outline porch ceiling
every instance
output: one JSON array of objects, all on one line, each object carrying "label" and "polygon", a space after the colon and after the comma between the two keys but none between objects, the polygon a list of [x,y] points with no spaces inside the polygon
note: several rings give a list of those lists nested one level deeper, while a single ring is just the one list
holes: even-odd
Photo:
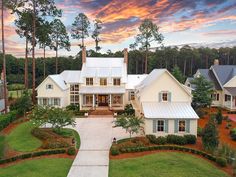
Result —
[{"label": "porch ceiling", "polygon": [[109,87],[105,86],[103,87],[81,87],[79,93],[82,94],[124,94],[125,92],[125,88],[123,87]]},{"label": "porch ceiling", "polygon": [[225,87],[225,89],[230,95],[235,96],[236,96],[236,87]]}]

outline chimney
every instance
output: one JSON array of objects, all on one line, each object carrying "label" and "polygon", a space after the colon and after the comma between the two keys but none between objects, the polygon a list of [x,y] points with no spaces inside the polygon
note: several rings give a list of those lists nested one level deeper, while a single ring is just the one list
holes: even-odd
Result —
[{"label": "chimney", "polygon": [[86,47],[83,47],[82,50],[82,63],[85,63],[86,61]]},{"label": "chimney", "polygon": [[126,47],[124,50],[124,64],[125,62],[128,66],[128,49]]},{"label": "chimney", "polygon": [[214,65],[219,65],[219,59],[215,59],[214,61]]}]

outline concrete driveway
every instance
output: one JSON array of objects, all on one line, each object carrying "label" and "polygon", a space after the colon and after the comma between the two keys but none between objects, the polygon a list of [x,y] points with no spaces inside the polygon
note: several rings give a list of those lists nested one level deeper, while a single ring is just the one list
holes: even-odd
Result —
[{"label": "concrete driveway", "polygon": [[76,127],[73,129],[77,130],[80,135],[81,141],[81,146],[79,151],[76,157],[68,174],[68,177],[108,177],[109,163],[109,150],[111,146],[113,137],[115,137],[118,139],[129,137],[129,135],[123,129],[119,128],[112,128],[113,117],[108,117],[104,118],[80,118],[76,119]]}]

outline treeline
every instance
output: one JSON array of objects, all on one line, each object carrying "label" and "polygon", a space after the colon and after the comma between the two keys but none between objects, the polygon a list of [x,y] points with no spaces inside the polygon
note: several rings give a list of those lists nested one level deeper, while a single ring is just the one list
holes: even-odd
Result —
[{"label": "treeline", "polygon": [[[182,72],[186,77],[191,76],[195,73],[197,69],[202,68],[208,68],[214,63],[214,59],[219,59],[221,65],[236,65],[236,47],[228,48],[213,49],[207,48],[192,48],[188,46],[183,46],[182,48],[172,47],[164,47],[155,51],[149,51],[148,56],[148,70],[149,72],[156,68],[166,68],[171,72],[174,66],[178,66]],[[7,78],[8,84],[19,83],[24,84],[24,58],[17,58],[11,55],[7,55],[6,58]],[[129,57],[128,74],[143,74],[145,71],[145,52],[138,50],[130,50],[129,53]],[[78,53],[77,57],[58,57],[58,69],[59,73],[65,70],[80,70],[82,65],[81,60],[81,53]],[[109,50],[104,54],[95,52],[94,50],[87,51],[87,56],[94,57],[123,57],[123,51],[118,51],[114,53]],[[44,66],[43,68],[44,58],[36,58],[36,85],[42,82],[43,78]],[[49,57],[45,59],[46,65],[46,75],[55,74],[55,57],[49,58]],[[29,63],[28,67],[29,73],[29,82],[32,78],[32,60],[33,59],[29,58]],[[0,68],[2,68],[2,54],[0,54]]]}]

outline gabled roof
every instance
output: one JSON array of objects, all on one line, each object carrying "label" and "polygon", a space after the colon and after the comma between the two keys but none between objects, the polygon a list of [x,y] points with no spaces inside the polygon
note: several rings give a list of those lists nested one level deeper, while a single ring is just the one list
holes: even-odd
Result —
[{"label": "gabled roof", "polygon": [[155,119],[197,119],[199,118],[191,106],[190,103],[180,102],[170,102],[166,103],[154,102],[143,102],[142,105],[144,113],[144,117],[146,118]]},{"label": "gabled roof", "polygon": [[61,90],[65,90],[68,89],[68,85],[67,84],[61,75],[57,74],[53,75],[50,75],[45,79],[44,80],[36,89],[37,91],[38,89],[47,79],[51,79]]},{"label": "gabled roof", "polygon": [[140,84],[136,86],[136,89],[140,92],[145,88],[151,84],[166,72],[180,87],[181,88],[189,95],[192,96],[190,92],[170,73],[167,69],[154,69]]},{"label": "gabled roof", "polygon": [[87,57],[86,60],[87,61],[83,64],[81,72],[80,83],[83,83],[83,79],[87,77],[117,77],[121,78],[121,82],[124,83],[128,82],[127,81],[127,66],[125,62],[124,64],[124,58],[117,58],[111,57],[113,58],[95,57]]},{"label": "gabled roof", "polygon": [[80,75],[81,71],[77,70],[66,70],[64,71],[60,74],[62,77],[66,82],[67,83],[71,84],[72,83],[79,83]]},{"label": "gabled roof", "polygon": [[130,74],[127,76],[127,80],[126,89],[135,89],[135,87],[141,83],[148,75],[146,74]]},{"label": "gabled roof", "polygon": [[221,87],[236,75],[236,65],[212,65],[210,69],[212,70],[216,77],[218,81],[221,86]]}]

